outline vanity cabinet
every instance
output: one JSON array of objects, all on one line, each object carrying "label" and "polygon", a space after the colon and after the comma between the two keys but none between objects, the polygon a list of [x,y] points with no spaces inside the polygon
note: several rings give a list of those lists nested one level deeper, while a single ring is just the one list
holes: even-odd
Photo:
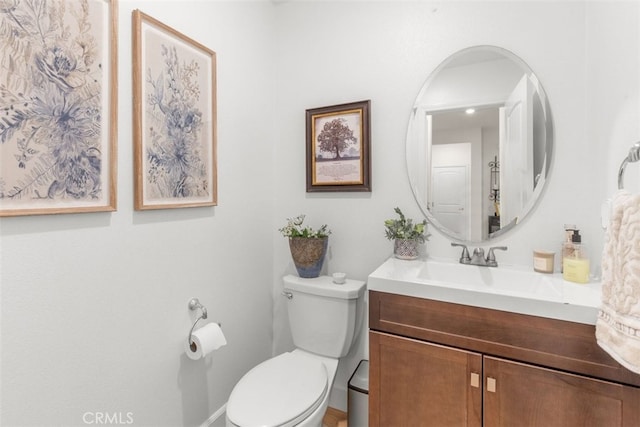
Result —
[{"label": "vanity cabinet", "polygon": [[370,426],[607,426],[640,426],[640,376],[625,369],[599,348],[595,340],[594,326],[590,325],[374,291],[370,291],[370,347],[369,416]]},{"label": "vanity cabinet", "polygon": [[370,426],[419,426],[423,425],[444,426],[480,426],[482,397],[479,374],[482,370],[482,358],[480,354],[372,331],[370,332],[369,413]]}]

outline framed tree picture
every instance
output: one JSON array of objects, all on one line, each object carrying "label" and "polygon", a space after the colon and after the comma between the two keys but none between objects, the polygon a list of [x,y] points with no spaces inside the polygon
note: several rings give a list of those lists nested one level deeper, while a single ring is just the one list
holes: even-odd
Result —
[{"label": "framed tree picture", "polygon": [[117,71],[117,0],[61,0],[57,1],[2,1],[0,22],[0,216],[112,211],[116,209]]},{"label": "framed tree picture", "polygon": [[207,206],[217,205],[216,128],[216,56],[215,52],[136,9],[133,13],[133,53],[135,188],[135,209],[142,210]]},{"label": "framed tree picture", "polygon": [[370,100],[306,110],[306,150],[307,192],[336,191],[371,191],[370,152]]}]

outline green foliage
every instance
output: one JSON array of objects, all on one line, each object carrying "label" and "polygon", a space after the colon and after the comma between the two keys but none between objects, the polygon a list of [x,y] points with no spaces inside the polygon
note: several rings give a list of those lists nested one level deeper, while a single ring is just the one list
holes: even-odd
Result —
[{"label": "green foliage", "polygon": [[308,226],[302,226],[306,215],[301,214],[294,218],[287,218],[287,225],[279,230],[285,237],[321,238],[328,237],[331,233],[326,224],[322,225],[319,229],[315,230]]},{"label": "green foliage", "polygon": [[400,219],[390,219],[383,221],[386,228],[385,232],[387,239],[391,240],[400,239],[415,239],[422,243],[428,240],[430,233],[425,234],[427,225],[426,219],[419,223],[414,224],[412,219],[407,219],[402,212],[397,206],[394,210],[398,215]]}]

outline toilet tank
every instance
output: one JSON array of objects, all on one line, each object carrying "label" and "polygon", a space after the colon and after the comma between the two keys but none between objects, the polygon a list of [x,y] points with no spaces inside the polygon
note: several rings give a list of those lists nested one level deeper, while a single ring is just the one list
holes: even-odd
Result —
[{"label": "toilet tank", "polygon": [[284,276],[284,294],[291,297],[287,299],[287,305],[290,328],[296,347],[320,355],[336,358],[346,356],[352,344],[363,313],[363,302],[366,282],[348,279],[344,284],[334,284],[331,277],[323,276],[316,278],[302,278],[292,275]]}]

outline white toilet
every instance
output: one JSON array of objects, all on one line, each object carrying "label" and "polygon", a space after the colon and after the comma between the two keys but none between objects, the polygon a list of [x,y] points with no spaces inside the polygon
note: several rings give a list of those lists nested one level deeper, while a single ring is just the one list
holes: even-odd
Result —
[{"label": "white toilet", "polygon": [[363,281],[348,280],[343,284],[334,284],[331,277],[305,278],[289,275],[284,277],[284,294],[287,299],[289,321],[296,349],[272,358],[256,366],[241,378],[232,391],[226,407],[226,423],[228,427],[260,427],[321,426],[336,372],[339,358],[347,354],[353,342],[363,311],[362,305],[365,286]]}]

